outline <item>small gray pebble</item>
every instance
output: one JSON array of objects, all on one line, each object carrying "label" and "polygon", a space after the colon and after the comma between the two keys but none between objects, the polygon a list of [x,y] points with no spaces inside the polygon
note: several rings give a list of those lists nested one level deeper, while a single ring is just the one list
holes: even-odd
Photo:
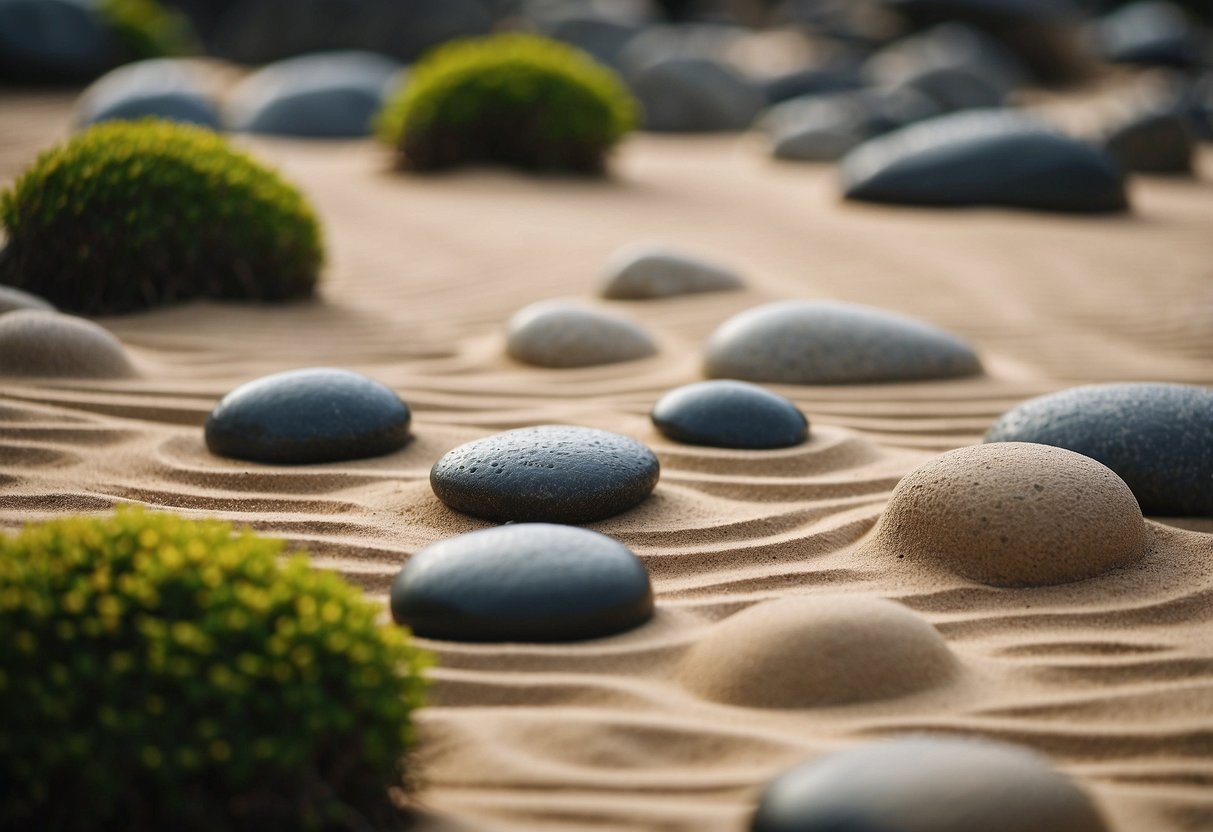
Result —
[{"label": "small gray pebble", "polygon": [[631,361],[655,355],[657,348],[650,336],[636,323],[605,312],[559,301],[543,301],[524,308],[512,317],[507,328],[507,351],[510,356],[524,363],[547,368],[577,368]]}]

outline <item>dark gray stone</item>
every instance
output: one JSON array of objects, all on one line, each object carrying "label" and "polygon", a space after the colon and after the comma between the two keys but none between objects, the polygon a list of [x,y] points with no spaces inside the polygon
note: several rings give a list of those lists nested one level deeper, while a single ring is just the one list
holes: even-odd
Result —
[{"label": "dark gray stone", "polygon": [[1061,447],[1095,459],[1114,471],[1130,487],[1145,514],[1172,516],[1213,516],[1213,390],[1189,385],[1154,383],[1118,383],[1077,387],[1027,401],[1002,415],[986,433],[985,442],[1030,442]]},{"label": "dark gray stone", "polygon": [[1127,210],[1128,204],[1123,175],[1117,163],[1103,151],[1071,138],[1030,116],[1010,111],[972,111],[930,119],[867,142],[850,153],[842,163],[842,177],[847,198],[858,200],[931,206],[991,205],[1068,212],[1107,212]]},{"label": "dark gray stone", "polygon": [[497,521],[588,523],[623,512],[644,501],[659,480],[659,461],[647,447],[627,437],[591,428],[549,425],[507,431],[462,445],[445,454],[431,469],[430,481],[435,494],[451,508],[471,515]]},{"label": "dark gray stone", "polygon": [[772,140],[772,153],[776,158],[793,161],[833,162],[870,139],[940,113],[938,105],[921,93],[912,89],[867,90],[794,99],[771,108],[763,122]]},{"label": "dark gray stone", "polygon": [[683,386],[667,393],[656,403],[650,415],[655,426],[668,438],[688,444],[741,449],[768,449],[788,447],[802,443],[808,435],[808,421],[795,404],[785,398],[756,385],[732,380],[713,380]]},{"label": "dark gray stone", "polygon": [[601,292],[604,298],[623,300],[644,300],[707,292],[735,290],[743,287],[743,281],[735,272],[723,266],[674,250],[656,246],[638,245],[626,247],[615,253],[608,262]]},{"label": "dark gray stone", "polygon": [[1104,147],[1125,169],[1146,173],[1190,175],[1194,172],[1194,159],[1196,151],[1196,139],[1189,119],[1177,112],[1154,111],[1135,115],[1111,129],[1104,138]]},{"label": "dark gray stone", "polygon": [[567,15],[547,22],[542,28],[546,35],[581,49],[603,64],[620,70],[623,65],[622,56],[630,40],[643,30],[643,26],[638,23],[610,18],[585,15]]},{"label": "dark gray stone", "polygon": [[763,85],[768,103],[773,105],[801,97],[822,95],[857,90],[865,85],[857,67],[848,63],[835,66],[809,67],[780,75],[767,81]]},{"label": "dark gray stone", "polygon": [[512,317],[507,328],[507,353],[518,361],[536,366],[559,369],[595,366],[637,360],[656,354],[657,348],[649,335],[637,324],[627,319],[598,310],[560,301],[541,301],[525,307]]},{"label": "dark gray stone", "polygon": [[1182,8],[1165,0],[1143,0],[1124,7],[1108,15],[1095,25],[1093,34],[1096,46],[1104,60],[1115,63],[1174,66],[1181,67],[1203,65],[1210,57],[1207,37],[1190,21]]},{"label": "dark gray stone", "polygon": [[76,122],[79,127],[110,120],[129,120],[152,117],[199,125],[215,130],[221,130],[221,121],[216,103],[206,89],[207,84],[199,69],[189,61],[170,59],[156,59],[131,63],[113,70],[100,78],[83,92],[77,105]]},{"label": "dark gray stone", "polygon": [[759,87],[725,64],[713,60],[676,58],[654,64],[639,71],[632,77],[632,88],[644,111],[644,129],[661,132],[705,132],[742,131],[749,127],[765,104],[765,96]]},{"label": "dark gray stone", "polygon": [[364,376],[340,369],[310,368],[273,374],[244,384],[223,397],[206,420],[205,437],[208,448],[219,456],[276,464],[309,464],[350,460],[387,454],[400,448],[408,441],[411,416],[408,406],[389,387]]},{"label": "dark gray stone", "polygon": [[395,580],[390,594],[393,619],[422,637],[462,641],[499,642],[556,642],[604,637],[632,629],[652,618],[654,603],[649,579],[643,563],[627,548],[609,537],[585,529],[542,523],[523,523],[472,532],[435,543],[412,556]]},{"label": "dark gray stone", "polygon": [[56,311],[53,305],[41,298],[14,287],[0,285],[0,314],[25,309],[48,311]]},{"label": "dark gray stone", "polygon": [[0,0],[0,80],[13,80],[25,82],[72,82],[88,80],[99,75],[111,66],[115,58],[116,43],[90,0]]},{"label": "dark gray stone", "polygon": [[920,321],[868,306],[827,301],[783,301],[747,310],[726,321],[709,338],[706,349],[706,374],[711,377],[787,384],[850,384],[907,381],[967,376],[982,372],[981,362],[971,348],[959,338]]},{"label": "dark gray stone", "polygon": [[862,76],[868,83],[881,86],[896,86],[910,82],[919,77],[940,70],[963,70],[980,78],[1004,96],[1025,81],[1025,71],[1018,58],[995,39],[970,26],[958,23],[946,23],[897,41],[874,54],[862,67]]},{"label": "dark gray stone", "polygon": [[369,52],[346,51],[308,55],[277,62],[245,78],[230,94],[228,106],[228,121],[232,128],[244,132],[312,138],[355,138],[370,135],[374,118],[399,82],[403,68],[391,58]]},{"label": "dark gray stone", "polygon": [[1006,91],[999,85],[978,72],[966,67],[943,67],[924,71],[908,78],[900,87],[912,89],[922,93],[932,100],[942,112],[953,112],[975,109],[988,109],[1001,107],[1006,99]]},{"label": "dark gray stone", "polygon": [[750,827],[753,832],[1004,832],[1107,832],[1107,827],[1092,799],[1067,777],[1050,767],[1048,760],[1025,748],[986,740],[947,737],[911,736],[857,746],[795,767],[773,781],[762,796]]}]

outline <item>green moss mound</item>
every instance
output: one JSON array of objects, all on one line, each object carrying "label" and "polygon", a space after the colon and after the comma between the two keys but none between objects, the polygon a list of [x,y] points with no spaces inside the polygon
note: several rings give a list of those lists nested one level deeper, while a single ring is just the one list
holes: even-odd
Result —
[{"label": "green moss mound", "polygon": [[100,0],[96,8],[114,34],[122,62],[193,54],[200,50],[188,19],[181,13],[164,7],[154,0]]},{"label": "green moss mound", "polygon": [[378,120],[378,134],[396,148],[398,166],[409,171],[433,171],[471,163],[503,164],[528,170],[596,174],[604,170],[607,151],[636,123],[636,105],[616,75],[580,50],[545,38],[520,34],[504,34],[449,43],[432,51],[414,66],[399,93],[386,105]]},{"label": "green moss mound", "polygon": [[29,291],[68,311],[89,314],[123,313],[198,298],[275,301],[306,297],[314,291],[323,257],[318,221],[301,192],[209,130],[155,119],[97,124],[39,158],[0,199],[0,219],[9,239],[0,259],[0,282]]},{"label": "green moss mound", "polygon": [[387,790],[401,781],[401,759],[411,738],[410,717],[423,696],[426,655],[410,645],[406,631],[376,622],[380,610],[338,576],[312,570],[303,556],[279,563],[280,542],[232,532],[227,524],[122,509],[108,517],[74,517],[31,526],[17,536],[0,537],[0,783],[0,828],[103,832],[392,829],[399,818]]}]

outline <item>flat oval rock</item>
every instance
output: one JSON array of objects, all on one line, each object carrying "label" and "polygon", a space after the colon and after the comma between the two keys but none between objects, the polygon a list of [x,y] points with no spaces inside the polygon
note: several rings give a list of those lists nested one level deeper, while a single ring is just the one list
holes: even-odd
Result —
[{"label": "flat oval rock", "polygon": [[115,69],[98,79],[83,92],[77,105],[76,122],[79,127],[110,120],[129,120],[152,117],[199,125],[215,130],[221,129],[221,121],[217,106],[208,91],[206,76],[196,64],[186,60],[155,59],[132,63]]},{"label": "flat oval rock", "polygon": [[26,308],[8,312],[0,316],[0,375],[107,379],[133,376],[135,371],[121,343],[111,333],[91,321],[47,310]]},{"label": "flat oval rock", "polygon": [[369,135],[374,117],[401,75],[401,66],[390,58],[367,52],[344,51],[307,55],[271,64],[244,79],[232,92],[228,106],[228,121],[235,130],[252,133],[319,138],[353,138]]},{"label": "flat oval rock", "polygon": [[601,292],[604,298],[623,300],[637,300],[663,298],[687,294],[740,289],[743,285],[741,278],[730,269],[678,251],[654,246],[642,245],[625,247],[614,254],[608,262]]},{"label": "flat oval rock", "polygon": [[48,311],[56,311],[53,305],[39,297],[14,287],[0,285],[0,314],[25,309]]},{"label": "flat oval rock", "polygon": [[1032,399],[1003,414],[986,433],[985,442],[1031,442],[1061,447],[1097,460],[1124,480],[1146,514],[1180,516],[1213,516],[1213,390],[1196,386],[1159,383],[1114,383],[1078,387]]},{"label": "flat oval rock", "polygon": [[244,384],[223,397],[210,414],[205,427],[206,446],[216,455],[251,461],[281,464],[308,464],[350,460],[387,454],[401,448],[408,440],[411,414],[407,405],[389,387],[357,373],[331,368],[308,368],[269,375]]},{"label": "flat oval rock", "polygon": [[706,349],[706,374],[711,377],[788,384],[849,384],[906,381],[966,376],[982,372],[981,362],[971,348],[957,337],[922,322],[868,306],[828,301],[783,301],[747,310],[726,321],[709,338]]},{"label": "flat oval rock", "polygon": [[643,564],[629,549],[605,535],[574,527],[537,523],[523,523],[472,532],[435,543],[412,556],[396,578],[391,591],[392,618],[421,637],[462,641],[514,642],[554,642],[604,637],[631,629],[651,619],[654,606],[649,578]]},{"label": "flat oval rock", "polygon": [[497,521],[519,521],[585,523],[603,519],[636,506],[650,494],[659,479],[659,462],[650,449],[626,436],[586,427],[547,425],[507,431],[459,446],[441,457],[431,470],[430,483],[437,497],[456,511]]},{"label": "flat oval rock", "polygon": [[650,336],[637,324],[624,318],[594,309],[557,301],[542,301],[523,308],[512,317],[507,327],[507,353],[518,361],[536,366],[559,369],[584,367],[632,361],[654,355],[658,350]]},{"label": "flat oval rock", "polygon": [[861,144],[842,161],[842,178],[847,199],[929,206],[990,205],[1069,212],[1120,212],[1128,207],[1123,175],[1117,163],[1104,152],[1067,136],[1030,116],[1007,111],[983,110],[953,114],[924,121]]},{"label": "flat oval rock", "polygon": [[651,413],[653,424],[668,438],[688,444],[740,449],[771,449],[788,447],[802,443],[808,435],[808,421],[795,404],[783,397],[756,385],[732,380],[712,380],[683,386],[667,393],[657,402]]},{"label": "flat oval rock", "polygon": [[809,830],[843,832],[1107,832],[1107,827],[1092,799],[1070,779],[1053,769],[1045,758],[1025,748],[986,740],[952,737],[910,736],[854,747],[793,768],[772,782],[761,798],[750,828],[754,832],[805,832]]}]

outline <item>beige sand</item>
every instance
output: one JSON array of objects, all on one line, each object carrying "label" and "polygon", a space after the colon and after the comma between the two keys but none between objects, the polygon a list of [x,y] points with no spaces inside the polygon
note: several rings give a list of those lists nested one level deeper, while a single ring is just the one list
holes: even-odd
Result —
[{"label": "beige sand", "polygon": [[[752,138],[640,139],[623,149],[614,183],[538,182],[496,171],[411,180],[386,175],[384,155],[369,144],[248,143],[302,184],[325,218],[332,257],[320,303],[270,309],[202,304],[105,322],[128,346],[141,375],[117,381],[0,380],[0,527],[74,511],[101,511],[121,500],[231,519],[310,548],[318,566],[340,570],[380,599],[409,553],[448,535],[486,526],[438,504],[427,484],[428,467],[447,449],[495,430],[559,421],[616,430],[651,444],[665,467],[654,497],[635,510],[592,526],[630,545],[649,565],[660,602],[656,619],[634,632],[595,642],[557,646],[431,644],[441,660],[432,705],[422,716],[423,803],[472,830],[741,830],[761,784],[805,757],[891,733],[925,729],[987,736],[1032,745],[1090,787],[1117,832],[1213,829],[1213,520],[1150,521],[1141,561],[1081,583],[1034,589],[996,589],[902,560],[873,558],[860,551],[899,478],[940,452],[974,443],[995,416],[1022,399],[1077,382],[1152,379],[1213,384],[1213,184],[1139,179],[1132,188],[1138,212],[1125,218],[1075,218],[991,210],[936,212],[839,204],[829,168],[773,165]],[[924,318],[974,341],[990,375],[941,383],[847,388],[781,388],[811,416],[814,438],[802,447],[766,453],[678,446],[655,433],[645,414],[662,391],[698,379],[701,343],[714,326],[741,308],[776,299],[819,297],[864,302]],[[937,627],[952,653],[936,677],[895,698],[809,709],[749,708],[709,701],[685,686],[684,656],[699,642],[726,661],[739,643],[714,623],[763,599],[818,594],[892,598]],[[415,440],[403,451],[380,459],[293,469],[236,463],[208,455],[199,430],[212,403],[237,384],[269,372],[318,363],[366,372],[398,389],[415,409]],[[597,305],[641,321],[659,342],[657,357],[617,366],[561,371],[524,367],[503,356],[503,324],[523,304],[559,295]],[[609,253],[635,239],[663,242],[744,268],[750,290],[639,303],[595,301],[592,296]],[[8,182],[38,149],[65,135],[70,98],[10,96],[0,103],[0,181]],[[753,632],[766,656],[797,653],[778,615]],[[769,680],[781,702],[806,682],[786,672]]]}]

